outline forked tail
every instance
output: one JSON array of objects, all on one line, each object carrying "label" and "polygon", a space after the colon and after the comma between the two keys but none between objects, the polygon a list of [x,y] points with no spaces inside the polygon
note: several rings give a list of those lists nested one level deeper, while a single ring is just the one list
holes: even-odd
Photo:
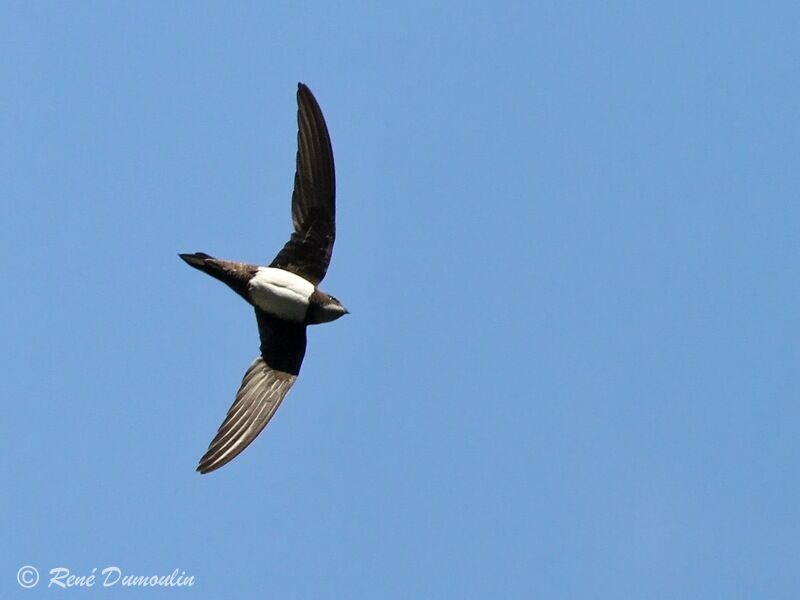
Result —
[{"label": "forked tail", "polygon": [[193,267],[223,282],[249,302],[248,285],[250,280],[255,274],[258,268],[256,265],[217,259],[207,254],[198,252],[194,253],[179,254],[180,258]]}]

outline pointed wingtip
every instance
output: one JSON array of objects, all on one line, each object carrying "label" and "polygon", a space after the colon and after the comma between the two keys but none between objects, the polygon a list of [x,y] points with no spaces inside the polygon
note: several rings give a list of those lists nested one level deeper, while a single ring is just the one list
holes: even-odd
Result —
[{"label": "pointed wingtip", "polygon": [[204,475],[212,472],[227,464],[228,461],[219,462],[215,463],[213,461],[209,461],[205,460],[205,455],[196,468],[196,471],[202,475]]},{"label": "pointed wingtip", "polygon": [[215,460],[210,448],[200,459],[196,468],[197,472],[204,475],[214,471],[228,463],[235,455],[225,460]]},{"label": "pointed wingtip", "polygon": [[298,86],[297,95],[299,99],[304,96],[307,97],[314,98],[314,96],[310,89],[306,84],[302,82],[298,82]]},{"label": "pointed wingtip", "polygon": [[215,466],[209,464],[206,454],[200,460],[196,468],[196,471],[201,474],[206,474],[216,469],[219,465]]}]

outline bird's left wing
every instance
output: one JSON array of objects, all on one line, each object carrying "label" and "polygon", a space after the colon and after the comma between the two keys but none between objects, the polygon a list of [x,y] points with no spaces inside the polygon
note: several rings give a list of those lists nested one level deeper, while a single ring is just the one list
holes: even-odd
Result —
[{"label": "bird's left wing", "polygon": [[298,142],[294,188],[292,199],[292,216],[294,231],[289,240],[270,265],[296,274],[317,285],[324,277],[329,265],[335,238],[335,173],[332,147],[326,123],[319,105],[308,87],[300,82],[297,93],[298,113]]},{"label": "bird's left wing", "polygon": [[268,423],[296,379],[304,356],[306,344],[305,325],[285,322],[270,316],[256,309],[261,341],[261,354],[248,368],[233,404],[197,468],[200,473],[208,473],[226,464],[243,451],[258,435]]}]

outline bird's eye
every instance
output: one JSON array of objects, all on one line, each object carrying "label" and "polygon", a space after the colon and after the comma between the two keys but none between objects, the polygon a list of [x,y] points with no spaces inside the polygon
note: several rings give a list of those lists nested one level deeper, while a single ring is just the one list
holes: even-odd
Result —
[{"label": "bird's eye", "polygon": [[332,301],[338,304],[339,303],[338,299],[334,298],[336,297],[330,296],[329,296]]}]

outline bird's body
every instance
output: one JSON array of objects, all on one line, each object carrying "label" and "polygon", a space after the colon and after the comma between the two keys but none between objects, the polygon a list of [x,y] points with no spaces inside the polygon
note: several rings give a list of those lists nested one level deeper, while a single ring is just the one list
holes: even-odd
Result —
[{"label": "bird's body", "polygon": [[180,254],[181,258],[190,265],[225,283],[255,308],[261,343],[261,354],[248,368],[234,402],[198,467],[200,473],[207,473],[227,463],[240,453],[265,427],[298,375],[306,349],[306,326],[335,320],[348,312],[337,300],[317,287],[327,271],[335,237],[335,181],[333,156],[326,124],[316,101],[307,86],[298,84],[298,139],[297,166],[292,204],[294,231],[290,239],[268,267],[218,259],[204,253]]},{"label": "bird's body", "polygon": [[293,322],[305,322],[308,315],[312,295],[315,291],[315,286],[304,278],[279,268],[260,267],[249,283],[248,290],[251,299],[254,305],[263,311],[278,318]]}]

